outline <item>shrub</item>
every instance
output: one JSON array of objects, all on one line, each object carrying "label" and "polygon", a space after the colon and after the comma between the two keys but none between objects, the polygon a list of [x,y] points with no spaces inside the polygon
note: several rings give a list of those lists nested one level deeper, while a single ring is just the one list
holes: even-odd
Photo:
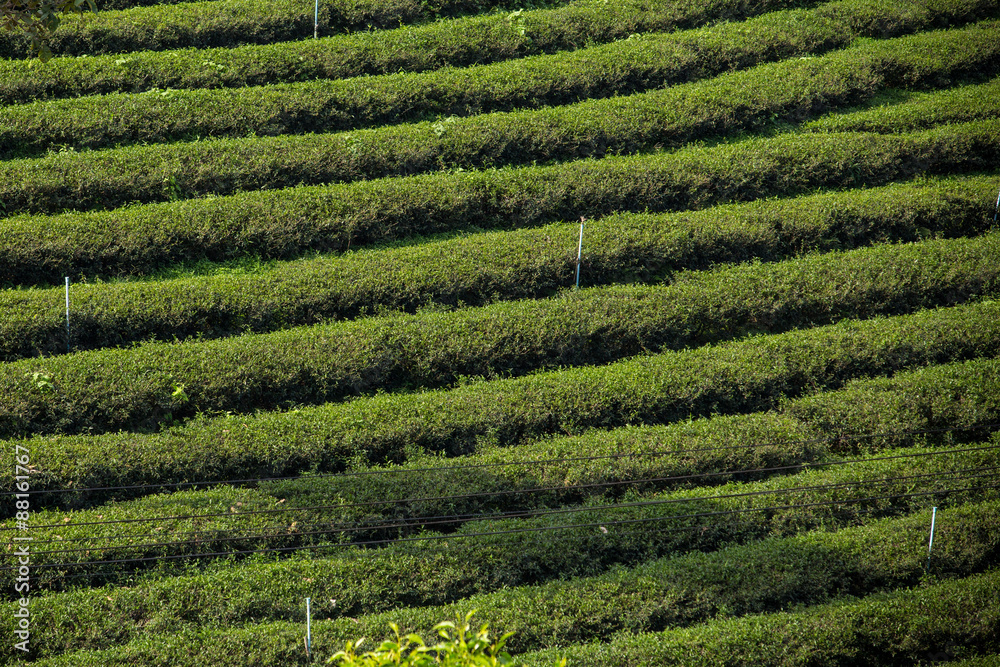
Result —
[{"label": "shrub", "polygon": [[[52,52],[66,55],[80,55],[194,47],[198,48],[260,44],[312,37],[314,29],[314,5],[287,0],[203,0],[94,13],[61,22],[50,41]],[[319,28],[324,35],[337,32],[391,28],[500,7],[509,6],[489,0],[436,0],[432,3],[413,0],[322,0],[319,7]],[[5,32],[0,35],[0,57],[19,58],[27,55],[27,38],[17,33]]]},{"label": "shrub", "polygon": [[[7,397],[0,409],[0,437],[52,432],[102,432],[119,429],[141,429],[201,413],[248,412],[297,404],[317,404],[380,391],[450,386],[464,377],[500,378],[521,376],[551,368],[603,364],[638,354],[690,348],[756,334],[773,334],[804,326],[826,324],[846,318],[870,318],[965,302],[976,297],[995,296],[1000,288],[1000,233],[983,237],[870,248],[767,264],[733,266],[706,273],[684,273],[667,286],[617,286],[567,293],[550,300],[504,303],[443,313],[430,312],[377,318],[202,342],[149,343],[127,349],[110,349],[46,359],[27,359],[0,366],[0,390]],[[42,371],[52,378],[53,390],[42,392],[25,378]]]},{"label": "shrub", "polygon": [[[244,262],[216,265],[203,263],[174,271],[196,276],[140,282],[84,282],[72,285],[71,337],[73,350],[120,346],[139,341],[226,337],[251,332],[259,333],[394,310],[413,312],[426,307],[484,306],[493,301],[546,297],[572,285],[578,224],[558,223],[539,228],[475,234],[285,263]],[[779,261],[792,255],[892,242],[912,242],[928,237],[976,236],[992,226],[993,177],[968,177],[914,182],[671,214],[623,214],[587,221],[582,285],[671,281],[677,272],[748,260]],[[0,291],[0,360],[60,354],[67,350],[63,287],[42,289]]]},{"label": "shrub", "polygon": [[[946,646],[974,647],[977,652],[1000,651],[1000,611],[994,603],[1000,593],[1000,571],[994,570],[980,575],[862,599],[847,599],[798,611],[713,621],[698,627],[657,633],[624,634],[607,643],[561,647],[558,652],[574,663],[629,667],[641,665],[683,665],[690,667],[715,665],[722,654],[735,663],[767,666],[801,666],[817,664],[840,666],[910,666],[938,653]],[[550,664],[554,650],[521,657],[529,665]]]},{"label": "shrub", "polygon": [[225,260],[253,254],[265,259],[297,257],[308,251],[337,252],[417,235],[467,230],[471,220],[484,229],[510,229],[532,227],[554,221],[596,217],[617,211],[650,212],[705,208],[717,204],[807,193],[819,188],[870,187],[919,174],[954,173],[994,169],[1000,156],[1000,121],[981,121],[906,135],[809,133],[748,140],[712,147],[694,147],[670,153],[576,161],[563,165],[436,174],[320,187],[305,187],[119,209],[112,212],[73,213],[52,217],[19,216],[0,220],[5,243],[0,245],[0,274],[19,284],[62,282],[65,275],[108,275],[144,273],[176,261]]},{"label": "shrub", "polygon": [[[1000,78],[986,83],[962,86],[934,92],[913,92],[871,109],[844,113],[833,113],[802,125],[804,130],[818,132],[876,132],[883,133],[904,132],[951,123],[963,123],[977,120],[994,119],[1000,116]],[[893,97],[901,96],[897,91]]]},{"label": "shrub", "polygon": [[[578,434],[590,428],[612,428],[636,423],[670,423],[691,417],[769,410],[785,399],[824,388],[832,390],[857,377],[895,373],[918,366],[996,355],[1000,324],[997,303],[983,303],[864,322],[852,322],[631,359],[604,366],[545,372],[522,378],[476,383],[454,389],[372,397],[289,412],[203,419],[157,434],[122,433],[84,436],[38,437],[26,442],[39,469],[31,489],[62,489],[286,476],[308,470],[343,471],[349,462],[372,464],[403,461],[416,447],[453,456],[475,450],[477,443],[491,440],[515,446],[545,434]],[[1,488],[12,489],[13,478],[0,480]]]},{"label": "shrub", "polygon": [[[494,667],[500,665],[516,665],[515,661],[503,649],[510,633],[493,642],[489,640],[488,626],[484,624],[477,632],[472,629],[471,620],[474,612],[468,612],[463,621],[460,614],[456,622],[446,621],[437,624],[432,630],[443,640],[431,646],[427,645],[419,635],[410,634],[405,637],[401,636],[398,625],[390,623],[396,638],[386,640],[375,650],[359,655],[355,652],[363,643],[363,639],[347,643],[345,649],[333,655],[327,662],[341,667],[377,667],[385,665],[398,665],[410,667],[431,667],[436,664],[445,667]],[[566,663],[563,659],[556,664],[565,667]]]},{"label": "shrub", "polygon": [[577,48],[581,44],[597,44],[623,39],[633,34],[693,28],[718,19],[738,20],[754,14],[788,7],[789,0],[716,0],[712,2],[657,0],[625,0],[607,4],[600,0],[578,0],[567,5],[550,9],[474,16],[405,27],[265,45],[249,45],[233,48],[195,49],[133,52],[124,57],[116,55],[53,59],[45,68],[32,68],[25,60],[0,61],[0,103],[11,104],[60,97],[78,97],[119,92],[145,92],[151,89],[235,88],[320,79],[331,79],[432,70],[447,66],[461,67]]},{"label": "shrub", "polygon": [[536,110],[484,114],[453,121],[431,121],[335,134],[211,140],[52,155],[40,159],[0,162],[0,195],[9,213],[116,207],[129,202],[151,202],[309,184],[347,182],[459,168],[472,169],[632,153],[659,146],[674,147],[720,135],[768,130],[784,123],[802,121],[824,110],[861,102],[888,86],[925,86],[993,71],[1000,63],[1000,24],[986,21],[962,30],[935,32],[861,45],[821,57],[783,61],[694,83],[633,95]]}]

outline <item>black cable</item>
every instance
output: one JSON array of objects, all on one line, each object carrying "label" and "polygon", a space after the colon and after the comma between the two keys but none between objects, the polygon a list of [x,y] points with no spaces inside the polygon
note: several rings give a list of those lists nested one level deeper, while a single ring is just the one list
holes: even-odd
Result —
[{"label": "black cable", "polygon": [[[142,577],[150,574],[168,576],[182,576],[186,573],[182,570],[170,573],[154,570],[146,570],[131,569],[127,570],[109,570],[71,574],[65,573],[45,577],[46,582],[66,582],[71,580],[115,577],[117,579],[124,577]],[[886,507],[884,508],[861,508],[851,511],[844,510],[825,514],[824,518],[872,516],[876,519],[906,515],[913,513],[906,508]],[[700,525],[660,528],[644,531],[644,535],[651,536],[703,530],[713,527],[710,523]],[[727,522],[724,526],[729,529],[760,525],[759,521],[747,520]],[[392,542],[382,545],[373,545],[382,548],[392,547]],[[280,561],[264,561],[257,564],[272,564]],[[162,580],[161,576],[157,576],[151,581]],[[607,523],[600,523],[599,526],[614,525]],[[332,548],[340,545],[331,544],[326,546]],[[48,588],[49,593],[56,592],[54,589]],[[328,555],[318,558],[327,558],[334,557]],[[111,582],[106,582],[102,585],[107,585]],[[231,551],[226,555],[233,555]]]},{"label": "black cable", "polygon": [[[530,510],[490,515],[450,515],[438,521],[428,521],[419,517],[402,523],[365,526],[352,525],[346,528],[333,528],[315,531],[293,533],[297,537],[343,533],[358,530],[382,530],[420,526],[461,523],[475,521],[532,518],[557,514],[568,514],[590,511],[600,512],[618,509],[643,507],[744,497],[754,497],[773,494],[823,490],[827,491],[842,488],[857,488],[861,486],[926,478],[941,478],[971,472],[1000,469],[999,465],[944,472],[902,476],[862,482],[852,482],[766,490],[695,498],[674,498],[597,506],[578,506],[548,510]],[[120,545],[109,548],[130,549],[146,549],[197,545],[203,542],[227,542],[288,537],[289,532],[246,536],[237,536],[133,545]],[[34,556],[101,551],[101,547],[33,552]],[[0,571],[16,569],[8,566]],[[991,476],[983,474],[977,477]]]},{"label": "black cable", "polygon": [[[531,518],[553,514],[572,513],[593,509],[597,511],[662,504],[668,504],[698,500],[709,500],[790,492],[853,488],[885,482],[915,479],[928,477],[941,478],[965,472],[996,469],[1000,466],[991,466],[952,471],[904,476],[864,482],[849,482],[807,487],[799,487],[697,498],[686,498],[613,504],[601,506],[580,506],[547,510],[524,510],[504,513],[448,515],[429,517],[420,516],[401,519],[399,523],[347,524],[333,524],[320,530],[295,532],[294,536],[326,535],[356,531],[367,531],[409,528],[415,526],[449,525],[474,521]],[[204,542],[230,542],[244,540],[282,538],[292,534],[287,532],[258,535],[233,535],[226,537],[215,537],[207,536],[203,539],[187,540],[148,544],[127,544],[38,552],[36,554],[73,553],[116,549],[147,548],[169,546],[194,545]],[[65,544],[69,540],[49,540],[38,543],[53,544]],[[198,531],[191,531],[196,535],[205,534]]]},{"label": "black cable", "polygon": [[[178,520],[188,520],[273,514],[393,505],[401,505],[432,501],[443,501],[557,491],[568,491],[636,484],[662,483],[722,476],[745,475],[800,470],[811,468],[930,456],[954,453],[962,453],[1000,448],[999,444],[956,449],[928,451],[889,456],[822,462],[810,462],[765,468],[699,473],[640,479],[631,479],[594,483],[478,492],[466,494],[415,497],[335,504],[255,510],[240,512],[221,512],[206,514],[177,515],[102,521],[33,525],[32,528],[62,528],[68,525],[79,526],[94,526]],[[0,527],[0,532],[16,530],[11,527]]]},{"label": "black cable", "polygon": [[[466,469],[534,465],[572,461],[588,461],[640,456],[659,456],[734,449],[748,449],[791,445],[816,444],[833,440],[853,440],[884,437],[894,437],[970,430],[1000,428],[1000,423],[991,424],[880,433],[855,433],[837,434],[820,438],[796,440],[733,446],[727,446],[682,450],[668,450],[583,457],[576,457],[514,462],[473,464],[419,468],[379,469],[318,474],[314,475],[188,482],[99,487],[84,487],[68,489],[42,489],[31,491],[33,495],[56,493],[70,493],[102,491],[173,488],[189,486],[256,484],[263,482],[321,479],[331,477],[351,477],[405,473],[439,472]],[[16,494],[16,490],[0,491],[6,495]]]},{"label": "black cable", "polygon": [[194,554],[177,554],[154,557],[73,563],[71,562],[32,566],[32,569],[44,568],[90,566],[170,560],[182,558],[209,557],[225,557],[261,553],[272,553],[309,550],[324,548],[335,548],[369,546],[394,543],[458,539],[477,537],[551,531],[555,530],[589,528],[616,525],[632,524],[683,518],[692,518],[753,512],[835,505],[877,500],[908,498],[966,491],[1000,488],[1000,484],[990,486],[957,488],[902,494],[867,497],[859,499],[829,501],[724,511],[672,516],[555,526],[547,526],[445,535],[424,536],[333,544],[305,545],[294,547],[280,547],[230,552],[210,552]]},{"label": "black cable", "polygon": [[[414,526],[445,525],[481,520],[499,520],[517,518],[531,518],[553,514],[573,513],[590,509],[599,510],[685,502],[696,500],[712,500],[772,494],[777,493],[853,488],[868,485],[931,477],[941,478],[960,473],[996,469],[1000,466],[990,466],[951,471],[902,476],[862,482],[846,482],[800,487],[788,487],[781,489],[712,496],[701,498],[687,498],[612,504],[600,506],[579,506],[546,510],[533,509],[489,514],[470,514],[409,517],[393,524],[377,523],[366,525],[353,523],[347,524],[334,524],[330,527],[314,531],[295,531],[295,536],[323,535],[361,530],[380,530],[410,528]],[[117,545],[76,549],[36,552],[36,555],[86,552],[108,548],[146,548],[200,544],[204,542],[227,542],[245,540],[277,538],[292,534],[287,532],[280,533],[221,537],[135,545]],[[44,543],[66,543],[62,540],[49,540]]]}]

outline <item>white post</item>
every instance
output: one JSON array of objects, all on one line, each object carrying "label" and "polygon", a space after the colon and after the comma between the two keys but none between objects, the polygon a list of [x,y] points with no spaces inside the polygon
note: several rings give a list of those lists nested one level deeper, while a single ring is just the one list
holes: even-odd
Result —
[{"label": "white post", "polygon": [[314,39],[318,39],[318,8],[319,0],[315,0],[314,26]]},{"label": "white post", "polygon": [[584,224],[585,218],[581,217],[581,221],[579,238],[578,253],[577,265],[576,270],[576,288],[579,289],[580,275],[580,269],[582,257],[582,244]]},{"label": "white post", "polygon": [[311,617],[310,598],[306,597],[307,617],[307,655],[311,656]]},{"label": "white post", "polygon": [[70,331],[69,310],[70,306],[69,301],[69,277],[65,277],[65,295],[66,317],[67,347],[67,353],[70,353]]},{"label": "white post", "polygon": [[996,206],[995,214],[994,218],[994,222],[997,222],[997,215],[999,211],[1000,213],[1000,190],[998,190],[998,196]]},{"label": "white post", "polygon": [[933,544],[934,535],[936,518],[936,505],[932,511],[932,523],[930,532],[930,536],[928,550],[928,554],[927,569],[929,570],[931,555],[931,551]]}]

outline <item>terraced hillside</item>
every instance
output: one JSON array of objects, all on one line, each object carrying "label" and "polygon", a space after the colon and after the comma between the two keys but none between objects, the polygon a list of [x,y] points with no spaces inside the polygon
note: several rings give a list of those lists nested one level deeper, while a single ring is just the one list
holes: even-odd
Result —
[{"label": "terraced hillside", "polygon": [[0,442],[4,452],[0,626],[4,664],[224,666],[317,664],[359,636],[376,646],[392,621],[426,636],[435,623],[473,609],[526,665],[721,665],[1000,665],[1000,5],[997,0],[553,0],[531,4],[485,0],[323,0],[315,40],[313,6],[285,0],[109,1],[96,13],[64,22],[51,45],[62,56],[40,65],[14,34],[0,38]]}]

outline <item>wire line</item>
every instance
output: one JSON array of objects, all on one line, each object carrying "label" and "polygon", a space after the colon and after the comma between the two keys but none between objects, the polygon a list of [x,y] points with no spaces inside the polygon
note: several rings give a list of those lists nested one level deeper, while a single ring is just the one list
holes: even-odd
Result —
[{"label": "wire line", "polygon": [[[911,458],[916,458],[994,449],[1000,448],[998,444],[957,449],[924,451],[889,456],[821,462],[809,462],[764,468],[709,472],[649,478],[629,479],[595,483],[501,490],[451,495],[410,497],[405,498],[358,502],[244,511],[134,518],[117,520],[76,522],[32,525],[33,529],[112,525],[217,518],[236,518],[259,515],[267,515],[335,509],[374,507],[385,505],[401,505],[432,501],[447,501],[486,497],[494,497],[555,491],[559,492],[630,485],[661,483],[725,476],[747,475],[788,471],[798,471],[815,468]],[[1,527],[0,532],[16,530],[12,527]],[[425,518],[443,518],[430,516]]]},{"label": "wire line", "polygon": [[[841,500],[751,508],[675,516],[657,517],[554,526],[546,526],[446,535],[422,536],[393,539],[362,541],[337,544],[304,545],[292,547],[279,547],[230,552],[208,552],[192,554],[174,554],[152,557],[102,561],[72,562],[36,565],[31,568],[76,567],[146,562],[184,558],[216,557],[300,551],[324,548],[338,548],[436,540],[447,540],[477,537],[553,531],[557,530],[643,523],[683,518],[694,518],[755,512],[846,504],[868,501],[918,497],[973,490],[1000,488],[1000,483],[983,487],[970,487],[869,497],[850,500]],[[15,568],[0,568],[0,571],[11,570]]]},{"label": "wire line", "polygon": [[[561,514],[571,514],[590,511],[601,512],[629,508],[635,508],[758,496],[811,491],[827,491],[842,488],[855,488],[890,482],[928,478],[944,478],[965,473],[1000,469],[1000,465],[951,471],[902,476],[861,482],[838,483],[800,487],[796,487],[692,498],[673,498],[596,506],[578,506],[548,510],[531,510],[490,515],[451,515],[436,521],[427,521],[420,518],[402,523],[327,529],[316,531],[254,535],[241,535],[201,540],[190,540],[132,545],[111,546],[107,548],[132,549],[146,549],[197,545],[203,542],[226,542],[281,538],[291,535],[298,537],[344,533],[354,530],[383,530],[409,527],[461,523],[476,521],[533,518]],[[33,552],[33,556],[101,551],[101,546],[87,548],[67,549]],[[0,571],[16,569],[0,567]],[[983,474],[978,477],[997,476]],[[686,515],[676,515],[680,519]],[[96,561],[83,561],[82,564]]]},{"label": "wire line", "polygon": [[[884,437],[894,437],[971,430],[1000,428],[1000,423],[894,432],[836,434],[819,438],[769,442],[748,445],[726,446],[681,450],[665,450],[650,452],[633,452],[620,454],[521,461],[413,468],[378,469],[280,477],[251,478],[241,479],[116,486],[45,489],[33,490],[30,494],[77,493],[99,491],[174,488],[189,486],[256,484],[263,482],[286,481],[335,477],[352,477],[406,473],[440,472],[467,469],[517,466],[582,461],[591,461],[640,456],[661,456],[722,450],[749,449],[781,446],[811,444],[840,440],[855,440]],[[0,494],[16,494],[17,490],[3,490]]]}]

